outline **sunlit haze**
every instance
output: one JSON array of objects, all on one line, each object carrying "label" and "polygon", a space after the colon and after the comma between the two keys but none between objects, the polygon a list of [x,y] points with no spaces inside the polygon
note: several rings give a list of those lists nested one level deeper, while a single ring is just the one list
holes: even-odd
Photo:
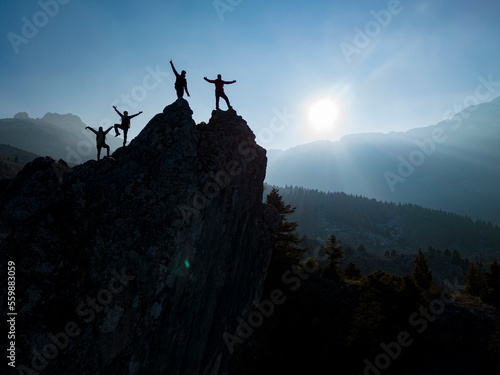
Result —
[{"label": "sunlit haze", "polygon": [[[191,97],[187,98],[197,123],[208,120],[215,106],[214,87],[203,80],[204,75],[213,80],[221,73],[223,80],[238,80],[224,89],[234,108],[249,123],[262,147],[285,149],[319,139],[337,139],[344,135],[356,133],[400,131],[435,124],[469,105],[491,100],[500,93],[500,46],[497,39],[500,34],[500,2],[492,0],[471,2],[416,0],[396,1],[316,1],[312,2],[244,0],[146,1],[45,0],[37,1],[4,0],[0,4],[0,118],[12,117],[18,112],[26,112],[33,118],[42,117],[46,112],[71,113],[79,116],[90,126],[105,126],[119,121],[111,106],[133,113],[145,112],[133,120],[129,137],[134,138],[153,116],[175,100],[174,79],[169,63],[171,58],[179,71],[185,70]],[[333,112],[311,107],[325,105],[321,100],[330,100]],[[220,109],[227,109],[223,101]]]}]

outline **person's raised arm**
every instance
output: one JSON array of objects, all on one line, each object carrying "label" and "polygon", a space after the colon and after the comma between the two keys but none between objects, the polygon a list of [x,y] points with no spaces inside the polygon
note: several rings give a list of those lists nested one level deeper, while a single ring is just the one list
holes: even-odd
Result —
[{"label": "person's raised arm", "polygon": [[231,84],[236,83],[236,80],[232,80],[234,81],[223,81],[224,84]]},{"label": "person's raised arm", "polygon": [[117,110],[116,106],[113,106],[114,110],[117,112],[120,117],[123,117],[122,113],[121,113]]},{"label": "person's raised arm", "polygon": [[138,116],[138,115],[143,113],[143,111],[141,111],[131,116],[129,116],[129,118],[133,118],[137,116]]},{"label": "person's raised arm", "polygon": [[97,134],[97,131],[94,129],[88,126],[84,129],[89,129],[90,130],[94,133]]},{"label": "person's raised arm", "polygon": [[112,128],[113,130],[113,126],[109,127],[104,133],[105,134],[107,134]]},{"label": "person's raised arm", "polygon": [[170,63],[173,71],[176,77],[179,76],[179,75],[174,66],[172,60],[170,60]]},{"label": "person's raised arm", "polygon": [[211,80],[206,77],[204,77],[205,80],[210,83],[215,83],[215,80]]}]

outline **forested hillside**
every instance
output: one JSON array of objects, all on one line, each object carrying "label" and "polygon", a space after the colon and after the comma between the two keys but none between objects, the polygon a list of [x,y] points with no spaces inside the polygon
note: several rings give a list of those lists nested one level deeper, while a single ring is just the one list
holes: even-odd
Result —
[{"label": "forested hillside", "polygon": [[418,248],[426,249],[430,246],[442,250],[457,250],[465,256],[481,254],[488,257],[500,254],[500,228],[491,223],[480,220],[474,221],[468,217],[442,211],[429,209],[413,204],[400,204],[384,202],[339,192],[329,193],[297,187],[279,188],[283,199],[297,209],[291,218],[299,224],[297,230],[299,234],[315,240],[324,241],[330,234],[335,234],[342,243],[357,249],[361,244],[367,251],[383,254],[387,251],[395,250],[399,253],[415,253]]},{"label": "forested hillside", "polygon": [[37,155],[31,153],[13,146],[2,144],[0,144],[0,180],[10,179],[14,178],[17,173],[22,169],[25,164],[31,161],[37,157]]}]

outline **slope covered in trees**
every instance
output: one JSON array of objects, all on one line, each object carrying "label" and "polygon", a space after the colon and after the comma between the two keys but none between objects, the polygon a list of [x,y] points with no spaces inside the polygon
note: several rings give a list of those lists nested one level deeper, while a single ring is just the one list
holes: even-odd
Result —
[{"label": "slope covered in trees", "polygon": [[[258,306],[250,314],[247,322],[240,322],[239,332],[244,333],[234,353],[229,371],[229,375],[304,374],[390,374],[405,375],[495,373],[500,370],[500,309],[463,294],[456,283],[436,284],[426,256],[436,254],[432,248],[425,254],[419,250],[416,256],[405,256],[412,259],[413,267],[407,274],[397,275],[381,270],[366,275],[360,279],[354,263],[341,267],[343,258],[352,250],[345,252],[333,233],[325,243],[307,251],[314,256],[299,261],[292,256],[273,259],[284,267],[271,267],[266,282],[273,279],[273,289],[265,292]],[[287,211],[282,211],[282,222],[291,223],[294,228],[301,229],[291,218],[295,210],[273,188],[272,197]],[[488,275],[493,294],[498,293],[498,265],[494,263]],[[280,241],[280,248],[296,246],[295,236],[288,236],[288,240]],[[357,252],[369,254],[361,245]],[[450,258],[457,252],[439,255]],[[312,241],[302,241],[310,246]],[[394,261],[400,258],[394,253]]]},{"label": "slope covered in trees", "polygon": [[437,249],[457,250],[464,255],[470,256],[479,252],[485,256],[500,255],[500,228],[482,220],[474,221],[468,217],[442,211],[429,209],[413,204],[400,204],[377,201],[373,199],[341,193],[328,193],[297,187],[286,187],[278,189],[284,200],[297,210],[290,217],[299,224],[298,233],[311,239],[318,239],[323,242],[333,233],[344,244],[357,248],[362,244],[368,251],[381,254],[395,249],[399,253],[415,253],[418,248],[426,249],[430,246]]},{"label": "slope covered in trees", "polygon": [[[33,160],[38,156],[18,148],[8,145],[4,144],[0,144],[0,180],[10,179],[14,178],[17,173],[22,169],[25,164]],[[1,191],[1,187],[2,183],[0,183],[0,193]]]}]

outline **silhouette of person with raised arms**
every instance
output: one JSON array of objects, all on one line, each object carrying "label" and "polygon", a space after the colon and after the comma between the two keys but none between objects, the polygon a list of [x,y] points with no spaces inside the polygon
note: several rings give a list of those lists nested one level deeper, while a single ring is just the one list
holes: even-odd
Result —
[{"label": "silhouette of person with raised arms", "polygon": [[215,80],[210,80],[206,77],[204,77],[205,80],[210,83],[214,83],[215,85],[216,105],[216,109],[219,110],[219,99],[222,97],[226,102],[229,109],[232,109],[232,106],[231,106],[228,98],[225,93],[223,88],[224,84],[232,84],[236,82],[236,80],[230,81],[223,81],[221,78],[221,74],[218,74],[217,79]]},{"label": "silhouette of person with raised arms", "polygon": [[97,158],[98,162],[100,159],[101,151],[102,147],[107,149],[107,155],[109,158],[110,154],[110,147],[105,142],[106,138],[106,134],[113,128],[112,126],[105,131],[104,132],[102,127],[100,127],[97,131],[91,127],[88,126],[84,129],[88,129],[90,130],[94,133],[96,134],[97,152]]},{"label": "silhouette of person with raised arms", "polygon": [[116,107],[117,106],[113,106],[114,109],[118,114],[121,118],[121,124],[114,124],[115,134],[116,132],[115,137],[119,136],[120,134],[119,130],[118,129],[122,130],[124,134],[124,139],[123,146],[125,146],[127,141],[127,136],[128,130],[130,127],[130,120],[143,112],[141,111],[134,115],[129,116],[127,111],[124,111],[123,114],[118,111]]},{"label": "silhouette of person with raised arms", "polygon": [[177,97],[180,99],[183,98],[184,90],[185,90],[188,97],[190,97],[187,86],[186,74],[186,70],[182,70],[181,74],[178,74],[173,64],[172,60],[170,60],[170,63],[173,71],[176,77],[176,80],[174,86],[177,93]]}]

